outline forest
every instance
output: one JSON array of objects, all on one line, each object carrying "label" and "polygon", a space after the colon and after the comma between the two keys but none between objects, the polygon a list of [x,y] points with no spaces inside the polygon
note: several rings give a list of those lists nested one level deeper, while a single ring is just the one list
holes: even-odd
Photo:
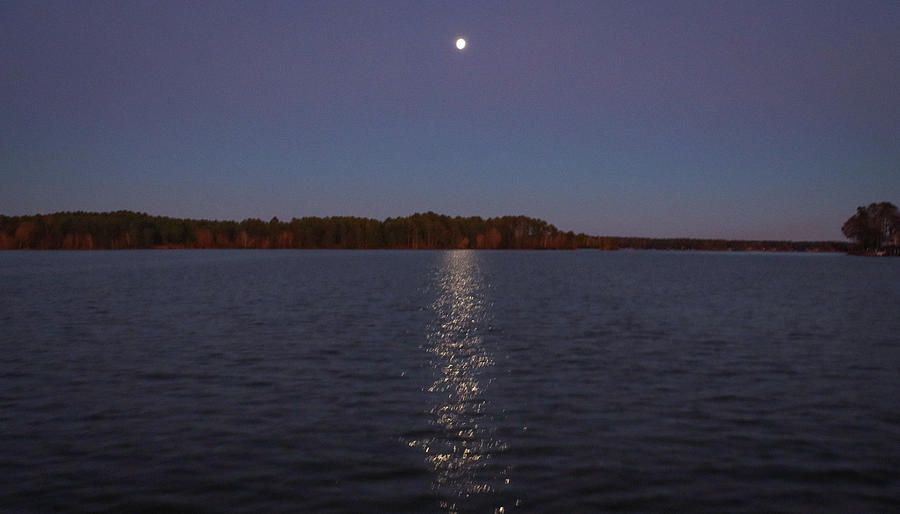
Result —
[{"label": "forest", "polygon": [[106,213],[72,212],[16,217],[0,216],[0,249],[142,249],[161,248],[282,249],[573,249],[576,244],[576,235],[571,232],[565,233],[542,220],[520,216],[508,216],[484,219],[480,217],[452,217],[431,212],[381,220],[357,217],[306,217],[283,221],[273,217],[269,222],[252,218],[240,222],[186,219],[157,216],[128,211]]},{"label": "forest", "polygon": [[846,251],[849,245],[838,242],[741,241],[714,239],[666,239],[595,236],[562,231],[546,221],[525,216],[479,217],[453,217],[429,212],[382,220],[358,217],[303,217],[284,221],[274,218],[268,221],[252,218],[240,222],[164,217],[129,211],[104,212],[62,212],[44,215],[18,216],[0,216],[0,249],[57,249],[78,250],[101,249],[480,249],[570,249],[585,248],[605,250],[638,249],[745,251]]}]

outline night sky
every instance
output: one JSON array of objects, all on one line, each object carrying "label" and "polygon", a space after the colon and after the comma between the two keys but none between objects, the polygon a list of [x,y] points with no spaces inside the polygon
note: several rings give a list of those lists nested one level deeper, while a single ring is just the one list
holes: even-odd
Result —
[{"label": "night sky", "polygon": [[[177,217],[228,219],[346,215],[380,218],[430,211],[452,215],[524,215],[543,218],[565,230],[601,235],[841,240],[840,227],[859,205],[882,200],[900,204],[900,1],[617,2],[349,1],[0,1],[0,214],[17,215],[73,210],[104,211],[126,209]],[[469,41],[463,52],[454,47],[458,36]]]}]

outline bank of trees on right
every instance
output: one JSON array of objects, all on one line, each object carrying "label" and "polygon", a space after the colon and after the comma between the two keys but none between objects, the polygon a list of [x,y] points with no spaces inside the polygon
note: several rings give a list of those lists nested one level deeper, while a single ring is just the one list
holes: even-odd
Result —
[{"label": "bank of trees on right", "polygon": [[900,244],[900,213],[895,205],[889,202],[880,202],[858,207],[857,212],[846,221],[842,228],[843,235],[856,242],[858,251],[865,253],[880,253],[888,249],[895,250]]}]

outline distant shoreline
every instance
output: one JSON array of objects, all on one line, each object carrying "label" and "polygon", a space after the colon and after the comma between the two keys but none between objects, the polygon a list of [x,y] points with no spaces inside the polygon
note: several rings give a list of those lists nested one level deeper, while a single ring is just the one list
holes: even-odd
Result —
[{"label": "distant shoreline", "polygon": [[599,236],[563,231],[543,220],[521,216],[507,216],[491,218],[448,216],[430,212],[382,220],[354,217],[303,217],[284,222],[274,218],[268,222],[251,218],[240,222],[164,217],[129,211],[110,212],[62,212],[51,214],[13,217],[0,215],[0,249],[11,250],[260,249],[366,249],[409,250],[452,249],[531,250],[599,249],[795,252],[848,252],[852,250],[851,243],[831,241],[744,240]]},{"label": "distant shoreline", "polygon": [[245,248],[229,247],[169,246],[156,246],[158,247],[124,248],[106,248],[102,247],[84,248],[4,248],[0,247],[0,251],[46,252],[59,251],[85,252],[104,251],[120,252],[139,251],[153,251],[236,250],[280,250],[303,251],[327,251],[331,250],[352,251],[432,251],[455,250],[484,251],[565,251],[592,250],[600,252],[617,252],[624,251],[647,252],[684,252],[743,253],[802,253],[843,254],[868,257],[877,256],[893,256],[897,254],[852,252],[835,249],[732,249],[674,248],[640,248],[624,247],[612,249],[583,247],[579,248],[560,248],[556,249],[540,248],[448,248],[374,247],[315,247],[293,248],[277,248],[273,247],[261,248],[249,247]]}]

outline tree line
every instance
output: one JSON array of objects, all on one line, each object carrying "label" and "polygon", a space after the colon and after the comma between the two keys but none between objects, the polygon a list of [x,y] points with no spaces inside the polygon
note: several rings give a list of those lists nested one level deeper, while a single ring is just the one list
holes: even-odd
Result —
[{"label": "tree line", "polygon": [[647,238],[594,236],[563,231],[543,220],[522,216],[507,216],[490,218],[449,216],[429,212],[382,220],[358,217],[307,217],[281,221],[277,217],[267,221],[251,218],[239,222],[174,218],[129,211],[98,213],[80,211],[17,217],[0,215],[0,249],[144,249],[157,248],[264,249],[268,248],[303,249],[565,249],[584,248],[606,250],[631,249],[734,251],[846,251],[851,247],[847,243],[670,238]]},{"label": "tree line", "polygon": [[431,212],[419,213],[406,217],[388,218],[383,221],[359,217],[306,217],[283,221],[273,218],[267,222],[256,218],[246,219],[240,222],[173,218],[128,211],[106,213],[72,212],[16,217],[0,216],[0,249],[144,249],[155,248],[286,249],[570,249],[576,248],[576,235],[571,232],[563,232],[545,221],[523,216],[508,216],[491,218],[471,217],[452,217]]}]

